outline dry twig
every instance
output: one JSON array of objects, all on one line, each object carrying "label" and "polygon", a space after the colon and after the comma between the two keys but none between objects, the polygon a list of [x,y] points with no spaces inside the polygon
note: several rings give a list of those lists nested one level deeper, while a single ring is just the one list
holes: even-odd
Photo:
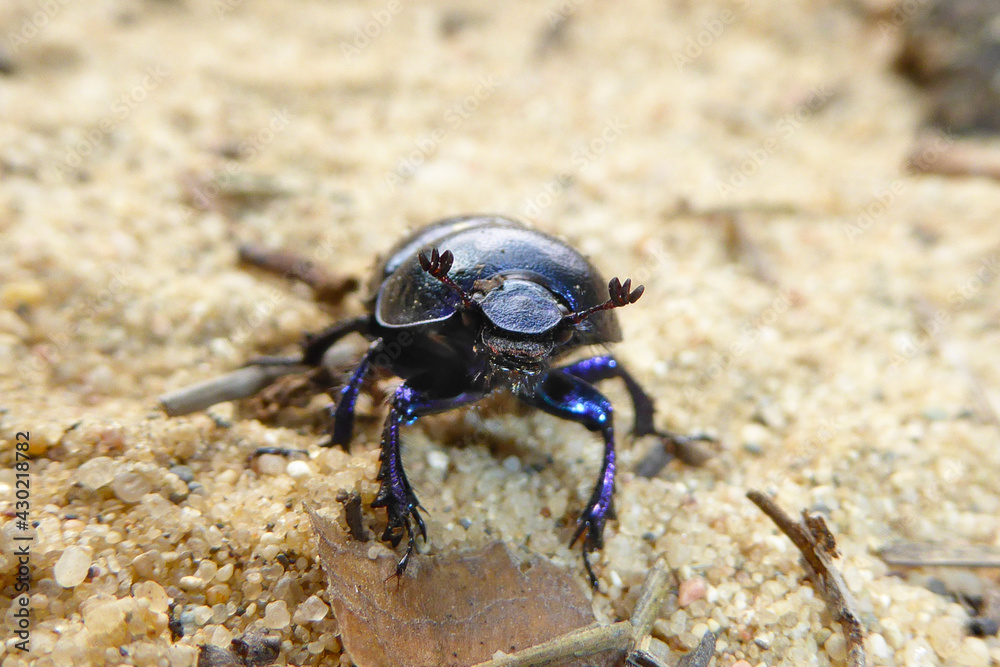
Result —
[{"label": "dry twig", "polygon": [[735,260],[741,260],[746,262],[754,276],[763,283],[772,287],[779,287],[779,281],[774,270],[774,263],[747,231],[743,215],[737,212],[726,216],[722,216],[726,237],[726,245],[731,257]]},{"label": "dry twig", "polygon": [[928,567],[932,566],[974,568],[1000,568],[1000,548],[988,545],[955,545],[927,543],[903,542],[883,547],[878,553],[879,557],[889,565],[903,567]]},{"label": "dry twig", "polygon": [[908,169],[913,173],[963,177],[984,177],[1000,181],[1000,151],[992,147],[965,141],[943,143],[936,137],[918,141],[911,152],[907,162]]},{"label": "dry twig", "polygon": [[277,275],[303,282],[311,288],[317,301],[328,304],[337,305],[347,293],[357,288],[358,282],[356,278],[336,275],[295,253],[287,251],[266,248],[252,244],[245,244],[239,247],[239,259],[243,263]]},{"label": "dry twig", "polygon": [[283,365],[253,365],[242,368],[219,377],[160,396],[159,401],[169,417],[180,416],[203,410],[218,403],[246,398],[254,395],[280,377],[288,374],[302,371],[303,367],[291,364]]},{"label": "dry twig", "polygon": [[831,561],[839,555],[834,538],[821,516],[812,516],[803,510],[803,522],[797,522],[786,513],[769,497],[758,491],[749,491],[746,496],[759,507],[797,547],[809,569],[811,578],[825,599],[834,618],[841,623],[846,643],[848,663],[851,667],[863,667],[868,663],[864,646],[864,631],[855,608],[854,602],[839,572]]}]

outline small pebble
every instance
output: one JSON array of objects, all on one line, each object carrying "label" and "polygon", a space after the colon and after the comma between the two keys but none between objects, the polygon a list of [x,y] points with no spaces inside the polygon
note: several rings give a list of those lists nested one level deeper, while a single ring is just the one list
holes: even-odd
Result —
[{"label": "small pebble", "polygon": [[92,563],[91,557],[81,547],[71,546],[65,549],[53,568],[53,572],[56,582],[64,588],[72,588],[77,586],[85,580]]},{"label": "small pebble", "polygon": [[115,465],[113,460],[108,457],[100,456],[88,460],[81,465],[78,469],[75,476],[77,483],[89,490],[94,491],[103,487],[111,483],[115,478]]},{"label": "small pebble", "polygon": [[194,479],[194,472],[189,466],[183,465],[178,465],[170,468],[170,472],[174,474],[185,483],[191,483]]},{"label": "small pebble", "polygon": [[179,583],[180,588],[187,591],[198,591],[205,587],[205,581],[197,576],[188,576],[184,576],[180,578]]},{"label": "small pebble", "polygon": [[298,606],[293,617],[294,622],[300,624],[307,622],[313,622],[321,620],[326,617],[329,608],[318,596],[311,596]]},{"label": "small pebble", "polygon": [[502,464],[505,469],[511,472],[518,472],[521,467],[521,463],[519,458],[515,456],[510,456],[505,458]]},{"label": "small pebble", "polygon": [[0,288],[0,305],[12,311],[25,306],[29,307],[39,305],[45,298],[45,288],[42,282],[33,280],[10,282]]},{"label": "small pebble", "polygon": [[867,642],[868,647],[872,655],[877,659],[884,661],[888,659],[892,655],[892,651],[889,647],[884,637],[878,633],[873,633],[868,635]]},{"label": "small pebble", "polygon": [[440,471],[446,471],[448,468],[450,460],[449,456],[445,453],[439,450],[432,450],[427,455],[427,463],[432,469]]},{"label": "small pebble", "polygon": [[111,634],[118,630],[125,622],[125,614],[114,598],[110,598],[106,601],[91,605],[85,605],[82,609],[82,614],[85,625],[90,632],[95,635]]},{"label": "small pebble", "polygon": [[128,471],[119,474],[115,476],[111,483],[112,489],[117,497],[124,502],[131,504],[137,503],[148,493],[152,490],[152,486],[144,476],[134,472]]},{"label": "small pebble", "polygon": [[218,569],[215,575],[215,579],[220,582],[225,582],[229,580],[232,576],[234,572],[234,565],[231,563],[227,563]]},{"label": "small pebble", "polygon": [[270,454],[263,454],[256,458],[254,467],[259,474],[264,475],[279,475],[286,471],[286,460],[281,456]]},{"label": "small pebble", "polygon": [[679,607],[685,607],[697,600],[701,599],[705,596],[707,588],[704,580],[700,577],[696,577],[691,579],[686,580],[680,584],[677,603]]},{"label": "small pebble", "polygon": [[841,633],[832,633],[823,646],[828,656],[835,662],[843,662],[846,658],[846,646],[844,638]]},{"label": "small pebble", "polygon": [[285,601],[281,600],[270,602],[265,608],[264,621],[265,626],[271,629],[281,629],[286,628],[289,624],[291,619]]},{"label": "small pebble", "polygon": [[295,479],[299,479],[304,478],[312,474],[311,466],[306,461],[300,460],[296,460],[288,463],[286,471],[289,476]]}]

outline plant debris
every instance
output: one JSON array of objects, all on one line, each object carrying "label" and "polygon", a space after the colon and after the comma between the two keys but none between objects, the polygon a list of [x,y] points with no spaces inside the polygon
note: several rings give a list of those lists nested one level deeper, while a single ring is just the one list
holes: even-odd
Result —
[{"label": "plant debris", "polygon": [[351,276],[341,276],[294,252],[278,249],[272,249],[248,243],[240,246],[238,253],[241,263],[248,265],[285,278],[297,280],[309,286],[313,291],[315,300],[330,305],[338,305],[347,294],[358,287],[358,280]]},{"label": "plant debris", "polygon": [[880,558],[889,565],[909,567],[922,567],[939,566],[973,568],[1000,568],[1000,548],[989,545],[954,545],[933,543],[901,542],[884,547],[877,552]]},{"label": "plant debris", "polygon": [[259,632],[249,632],[240,637],[234,638],[229,647],[225,649],[212,645],[200,645],[197,667],[267,667],[275,663],[280,653],[281,642],[280,638],[268,636]]},{"label": "plant debris", "polygon": [[[335,525],[307,507],[317,537],[320,562],[327,577],[330,603],[341,630],[344,652],[360,667],[462,667],[487,660],[499,650],[511,653],[595,622],[590,605],[574,575],[537,556],[519,562],[500,542],[471,553],[453,552],[439,556],[415,558],[404,575],[394,581],[396,558],[380,546],[373,547],[347,539]],[[586,664],[608,667],[621,662],[621,651]]]},{"label": "plant debris", "polygon": [[348,491],[344,489],[340,489],[335,499],[344,506],[345,518],[351,536],[355,541],[362,542],[367,542],[370,538],[363,522],[363,507],[361,495],[356,491]]},{"label": "plant debris", "polygon": [[212,379],[160,396],[158,400],[168,416],[175,417],[201,411],[218,403],[250,397],[256,394],[279,378],[303,369],[292,365],[250,365]]},{"label": "plant debris", "polygon": [[834,538],[821,516],[813,516],[803,509],[801,523],[795,521],[768,496],[756,490],[747,493],[747,497],[762,510],[793,543],[800,551],[810,573],[810,577],[825,600],[834,618],[841,623],[847,648],[847,662],[852,667],[863,667],[868,663],[864,645],[864,631],[855,608],[854,602],[841,575],[832,561],[840,555]]},{"label": "plant debris", "polygon": [[928,135],[917,139],[906,161],[907,168],[911,173],[959,177],[979,177],[1000,180],[1000,151],[993,146],[967,140],[960,141],[947,138],[943,140],[939,135]]},{"label": "plant debris", "polygon": [[[591,627],[572,632],[515,654],[498,657],[474,667],[542,667],[564,663],[566,659],[583,657],[613,650],[612,656],[627,651],[626,663],[633,667],[666,667],[660,658],[650,651],[650,630],[670,590],[669,570],[664,560],[660,559],[654,564],[643,585],[631,618],[608,626]],[[717,636],[711,632],[705,632],[694,651],[682,657],[677,667],[706,667],[714,653]],[[595,665],[594,659],[590,659],[586,664]]]},{"label": "plant debris", "polygon": [[1000,17],[1000,6],[993,0],[933,0],[915,12],[904,24],[903,42],[897,61],[897,68],[912,80],[928,89],[931,99],[930,121],[935,125],[961,133],[1000,132],[1000,87],[997,83],[997,75],[1000,70],[1000,38],[995,27]]}]

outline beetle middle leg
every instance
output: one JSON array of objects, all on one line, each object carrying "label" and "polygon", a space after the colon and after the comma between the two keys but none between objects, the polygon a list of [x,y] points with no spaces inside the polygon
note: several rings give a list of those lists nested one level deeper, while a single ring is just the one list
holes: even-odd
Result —
[{"label": "beetle middle leg", "polygon": [[607,518],[613,514],[613,499],[616,464],[613,424],[613,410],[610,401],[584,379],[559,369],[549,372],[531,392],[525,391],[519,394],[521,400],[550,414],[584,425],[588,430],[601,433],[604,439],[605,447],[602,468],[592,495],[580,517],[571,544],[583,537],[583,561],[593,587],[597,588],[597,580],[590,565],[588,553],[603,547],[603,532]]},{"label": "beetle middle leg", "polygon": [[380,338],[373,341],[352,374],[348,382],[341,391],[339,401],[330,411],[332,419],[332,426],[330,430],[330,440],[323,445],[329,446],[338,445],[347,448],[352,438],[356,404],[362,383],[370,371],[373,358],[381,351],[383,340]]},{"label": "beetle middle leg", "polygon": [[415,540],[417,532],[426,540],[426,528],[419,511],[420,505],[404,471],[400,448],[399,429],[402,424],[410,424],[419,417],[449,410],[479,401],[484,396],[480,393],[469,392],[449,397],[436,397],[404,383],[396,389],[382,433],[379,471],[376,479],[382,483],[371,508],[385,507],[387,512],[387,526],[381,538],[395,548],[400,542],[405,531],[408,541],[405,553],[397,563],[395,576],[401,577],[407,566],[415,546]]}]

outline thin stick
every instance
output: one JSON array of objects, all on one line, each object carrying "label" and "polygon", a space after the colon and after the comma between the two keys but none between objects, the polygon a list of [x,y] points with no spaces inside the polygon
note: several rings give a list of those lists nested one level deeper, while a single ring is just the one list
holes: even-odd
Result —
[{"label": "thin stick", "polygon": [[974,568],[1000,568],[1000,548],[988,545],[954,545],[927,543],[904,542],[883,547],[878,554],[883,561],[890,565],[905,567],[923,567],[932,566]]},{"label": "thin stick", "polygon": [[238,250],[240,261],[244,263],[274,274],[300,281],[311,287],[317,300],[329,304],[338,304],[348,292],[356,289],[358,282],[356,278],[336,275],[316,265],[316,263],[292,252],[266,248],[253,244],[243,244]]},{"label": "thin stick", "polygon": [[632,637],[633,647],[645,635],[649,634],[653,624],[665,600],[669,594],[669,581],[670,571],[664,559],[660,558],[654,565],[642,587],[639,597],[630,620],[633,627]]},{"label": "thin stick", "polygon": [[623,649],[631,636],[632,624],[628,621],[622,621],[611,625],[584,628],[561,636],[530,648],[477,665],[474,667],[544,667],[558,664],[574,657],[583,657],[610,650]]},{"label": "thin stick", "polygon": [[913,173],[965,177],[984,177],[1000,181],[1000,151],[994,148],[969,142],[944,141],[939,137],[921,139],[914,147],[907,162],[908,169]]},{"label": "thin stick", "polygon": [[242,368],[219,377],[160,396],[159,401],[169,417],[180,416],[203,410],[218,403],[246,398],[252,396],[281,376],[302,371],[303,367],[296,365],[253,365]]},{"label": "thin stick", "polygon": [[796,522],[769,497],[759,491],[751,490],[746,496],[759,507],[798,548],[811,572],[811,577],[825,599],[833,617],[841,623],[846,643],[848,664],[852,667],[865,667],[867,660],[864,644],[864,631],[857,614],[853,600],[839,572],[833,564],[832,559],[838,556],[835,539],[822,518],[803,511],[803,522]]}]

